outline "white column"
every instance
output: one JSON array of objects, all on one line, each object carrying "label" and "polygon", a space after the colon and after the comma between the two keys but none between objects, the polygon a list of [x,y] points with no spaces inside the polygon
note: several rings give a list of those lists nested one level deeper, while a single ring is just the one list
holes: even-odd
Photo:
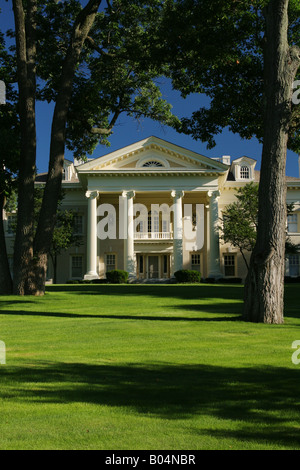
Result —
[{"label": "white column", "polygon": [[173,273],[183,268],[183,228],[182,205],[182,199],[184,195],[184,191],[172,191],[171,194],[173,201],[174,224],[173,231]]},{"label": "white column", "polygon": [[209,216],[210,242],[209,265],[209,272],[208,277],[217,278],[223,277],[220,268],[220,258],[219,235],[219,231],[218,227],[219,223],[219,215],[218,200],[220,195],[220,191],[209,191],[208,196],[210,197],[209,204]]},{"label": "white column", "polygon": [[124,268],[129,274],[129,278],[136,277],[136,267],[134,249],[134,234],[133,211],[133,199],[135,195],[135,191],[123,191],[122,195],[123,201],[124,219],[124,229],[125,233],[124,244]]},{"label": "white column", "polygon": [[86,196],[88,199],[88,214],[87,237],[87,272],[84,277],[84,279],[89,280],[100,278],[97,272],[97,203],[98,191],[87,191]]}]

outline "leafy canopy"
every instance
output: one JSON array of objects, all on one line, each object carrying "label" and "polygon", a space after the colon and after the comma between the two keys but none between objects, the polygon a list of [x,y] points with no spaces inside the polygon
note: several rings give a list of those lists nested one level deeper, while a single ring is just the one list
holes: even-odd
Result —
[{"label": "leafy canopy", "polygon": [[[177,0],[167,2],[164,17],[162,21],[163,29],[166,33],[162,42],[161,49],[170,61],[170,75],[174,87],[181,92],[183,97],[193,93],[202,93],[210,97],[210,105],[199,109],[190,116],[183,118],[182,123],[177,127],[178,131],[191,135],[194,139],[206,142],[209,148],[215,147],[215,136],[220,133],[227,127],[231,132],[239,134],[242,138],[249,139],[255,136],[261,143],[263,138],[263,120],[265,104],[264,87],[264,60],[265,24],[264,7],[268,4],[268,0],[239,1],[205,0]],[[289,43],[291,47],[300,46],[300,0],[289,0]],[[288,147],[297,153],[300,149],[300,107],[294,104]],[[300,70],[296,79],[300,79]]]}]

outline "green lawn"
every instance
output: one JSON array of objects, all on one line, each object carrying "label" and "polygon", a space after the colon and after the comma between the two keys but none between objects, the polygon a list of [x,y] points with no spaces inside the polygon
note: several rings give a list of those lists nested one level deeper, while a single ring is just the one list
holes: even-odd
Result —
[{"label": "green lawn", "polygon": [[68,285],[49,287],[44,298],[0,297],[0,339],[6,343],[6,365],[0,365],[0,449],[82,449],[129,450],[264,449],[300,449],[300,366],[292,363],[292,342],[300,339],[299,285],[287,285],[285,324],[280,326],[245,323],[240,320],[243,290],[241,285]]}]

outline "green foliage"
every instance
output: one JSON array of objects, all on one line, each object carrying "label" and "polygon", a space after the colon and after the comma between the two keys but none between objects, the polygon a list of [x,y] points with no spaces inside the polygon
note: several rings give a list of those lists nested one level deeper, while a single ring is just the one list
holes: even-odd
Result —
[{"label": "green foliage", "polygon": [[20,153],[20,137],[19,120],[17,110],[16,93],[13,84],[15,79],[14,72],[15,72],[14,61],[7,50],[3,34],[0,32],[0,80],[4,81],[6,88],[6,105],[0,105],[0,140],[1,144],[0,159],[0,194],[4,194],[5,198],[9,197],[15,186],[15,178],[17,173]]},{"label": "green foliage", "polygon": [[178,283],[200,283],[201,281],[201,273],[197,271],[193,270],[186,270],[182,269],[175,272],[174,275]]},{"label": "green foliage", "polygon": [[50,256],[57,256],[62,252],[73,246],[79,246],[82,241],[82,237],[76,234],[74,230],[75,228],[75,222],[76,212],[71,210],[67,210],[63,211],[59,210],[57,216],[57,222],[54,230],[51,248]]},{"label": "green foliage", "polygon": [[[220,219],[221,223],[219,227],[220,233],[220,238],[223,239],[224,243],[229,243],[240,251],[248,268],[248,264],[243,251],[252,251],[256,243],[257,231],[258,209],[258,184],[250,183],[242,187],[237,189],[236,196],[236,201],[226,206]],[[292,243],[288,236],[286,238],[285,249],[286,255],[295,254],[299,253],[299,246]],[[294,204],[287,204],[287,213],[289,214],[293,212],[294,208]]]},{"label": "green foliage", "polygon": [[129,274],[127,271],[121,270],[113,270],[106,273],[106,277],[109,283],[118,284],[127,283]]},{"label": "green foliage", "polygon": [[250,183],[237,189],[235,202],[227,205],[222,214],[220,230],[221,237],[225,243],[229,243],[241,251],[252,251],[256,241],[258,206],[258,184]]},{"label": "green foliage", "polygon": [[[210,98],[209,105],[196,111],[190,116],[183,118],[178,130],[204,142],[211,148],[215,145],[215,136],[226,128],[246,139],[256,137],[261,143],[263,136],[263,119],[265,106],[264,85],[264,47],[265,23],[264,8],[268,1],[254,0],[249,7],[249,1],[230,2],[203,0],[196,2],[189,0],[168,1],[162,23],[166,33],[162,47],[170,62],[170,74],[175,88],[181,92],[183,97],[193,93],[204,93]],[[291,0],[289,7],[289,38],[291,46],[300,46],[300,4],[298,0]],[[290,127],[289,149],[296,151],[300,151],[300,115],[299,106],[293,105],[293,115]],[[296,79],[300,79],[299,71]]]},{"label": "green foliage", "polygon": [[[69,109],[66,136],[66,146],[77,157],[84,157],[88,154],[92,154],[98,144],[109,145],[109,137],[120,115],[125,114],[137,119],[150,118],[169,126],[179,126],[179,119],[171,113],[171,105],[162,97],[157,80],[166,70],[165,61],[154,54],[152,44],[159,42],[158,26],[164,4],[163,0],[152,0],[146,3],[140,0],[126,1],[115,0],[111,2],[103,3],[88,37],[84,45],[75,75],[72,80],[73,84],[73,92]],[[43,2],[39,0],[36,18],[37,30],[37,57],[36,62],[37,86],[37,99],[50,103],[56,101],[61,84],[61,76],[67,51],[78,16],[82,10],[82,2],[78,0],[71,0],[67,2],[58,2],[54,0]],[[15,71],[15,46],[11,47],[10,54],[2,39],[3,47],[0,51],[8,62],[11,70]],[[10,30],[7,35],[14,37],[15,33]],[[8,145],[7,148],[17,147]]]},{"label": "green foliage", "polygon": [[[158,26],[164,2],[160,0],[145,2],[139,0],[127,1],[116,0],[112,2],[103,3],[88,37],[84,45],[75,75],[72,80],[73,84],[73,92],[69,109],[66,136],[66,146],[77,157],[84,157],[88,154],[92,154],[98,144],[109,145],[109,137],[120,115],[125,114],[137,119],[150,118],[168,125],[179,125],[179,120],[172,114],[170,104],[162,97],[157,80],[164,72],[165,66],[162,60],[158,60],[152,52],[151,44],[158,41]],[[37,99],[49,102],[56,102],[61,83],[61,76],[67,51],[78,16],[82,10],[82,2],[75,0],[64,2],[50,0],[46,2],[38,1],[37,24],[37,74],[38,82]],[[15,36],[12,30],[9,35]]]},{"label": "green foliage", "polygon": [[[56,217],[56,224],[54,230],[50,253],[52,260],[62,252],[73,246],[79,246],[82,242],[82,237],[75,233],[75,219],[77,212],[73,210],[62,210],[61,206],[64,196],[62,192],[59,203],[59,206]],[[38,218],[41,208],[44,190],[44,186],[36,186],[34,193],[34,213],[35,225],[34,230],[36,230]],[[16,190],[12,192],[6,203],[5,208],[6,212],[12,212],[17,211],[18,207],[17,196]],[[15,221],[11,227],[15,233],[17,222]]]}]

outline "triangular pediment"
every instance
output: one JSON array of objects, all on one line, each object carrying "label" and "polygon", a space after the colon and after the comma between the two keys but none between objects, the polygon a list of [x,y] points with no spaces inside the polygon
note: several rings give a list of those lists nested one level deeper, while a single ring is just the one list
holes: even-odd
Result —
[{"label": "triangular pediment", "polygon": [[240,165],[244,163],[246,164],[253,165],[255,166],[257,162],[255,159],[245,156],[243,156],[238,158],[234,160],[233,159],[232,165]]},{"label": "triangular pediment", "polygon": [[145,171],[150,170],[165,171],[169,170],[176,171],[200,170],[205,171],[226,171],[229,167],[217,161],[165,141],[156,137],[151,137],[101,157],[97,158],[77,167],[77,172],[122,171],[127,172],[141,170]]}]

